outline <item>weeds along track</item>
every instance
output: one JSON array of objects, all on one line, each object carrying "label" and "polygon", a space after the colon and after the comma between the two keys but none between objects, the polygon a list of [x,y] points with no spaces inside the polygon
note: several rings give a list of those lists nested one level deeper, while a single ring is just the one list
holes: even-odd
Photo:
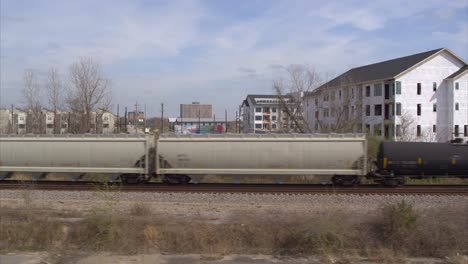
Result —
[{"label": "weeds along track", "polygon": [[118,183],[78,182],[60,181],[17,181],[9,180],[0,182],[0,190],[43,190],[66,191],[93,191],[100,190],[130,192],[169,192],[212,193],[250,193],[259,194],[263,193],[276,194],[342,194],[385,195],[468,195],[468,185],[408,185],[393,187],[388,187],[374,184],[355,186],[340,186],[313,184],[222,184],[207,183],[176,185],[157,183],[150,183],[135,185],[122,185]]}]

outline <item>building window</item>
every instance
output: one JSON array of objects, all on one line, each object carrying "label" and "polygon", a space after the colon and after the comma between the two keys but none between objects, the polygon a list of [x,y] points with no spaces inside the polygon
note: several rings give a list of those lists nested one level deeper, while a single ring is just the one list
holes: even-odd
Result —
[{"label": "building window", "polygon": [[374,84],[374,96],[382,96],[382,84],[380,83],[378,84]]},{"label": "building window", "polygon": [[377,116],[381,116],[382,114],[382,105],[380,104],[378,105],[374,105],[374,115]]},{"label": "building window", "polygon": [[315,111],[315,118],[318,119],[319,117],[319,111]]},{"label": "building window", "polygon": [[262,110],[262,108],[255,108],[255,112],[261,112]]},{"label": "building window", "polygon": [[396,116],[401,116],[401,103],[397,103],[396,106]]},{"label": "building window", "polygon": [[47,124],[47,128],[49,129],[53,128],[53,124]]},{"label": "building window", "polygon": [[436,125],[433,125],[433,133],[436,133],[437,132],[436,127]]},{"label": "building window", "polygon": [[276,107],[272,107],[272,112],[275,113],[277,112],[277,108]]},{"label": "building window", "polygon": [[108,116],[104,117],[104,121],[108,121],[110,119],[107,117]]},{"label": "building window", "polygon": [[272,121],[276,121],[277,117],[276,116],[272,116]]},{"label": "building window", "polygon": [[24,117],[22,116],[18,118],[20,119],[18,120],[24,121]]},{"label": "building window", "polygon": [[401,82],[400,81],[396,81],[396,94],[401,94]]},{"label": "building window", "polygon": [[433,112],[437,112],[437,104],[433,104]]},{"label": "building window", "polygon": [[17,126],[21,129],[24,129],[25,128],[25,124],[20,124]]},{"label": "building window", "polygon": [[324,110],[324,115],[323,113],[324,117],[324,118],[329,117],[329,109],[327,108],[325,109]]},{"label": "building window", "polygon": [[351,98],[354,99],[354,88],[351,88]]},{"label": "building window", "polygon": [[315,98],[315,106],[318,106],[318,98]]},{"label": "building window", "polygon": [[459,90],[459,83],[457,82],[455,82],[455,90]]},{"label": "building window", "polygon": [[421,137],[421,126],[419,125],[417,125],[417,137]]},{"label": "building window", "polygon": [[464,128],[464,136],[467,137],[468,137],[468,125],[465,125]]},{"label": "building window", "polygon": [[371,114],[371,112],[370,105],[366,105],[366,116],[370,116]]},{"label": "building window", "polygon": [[[103,128],[109,128],[109,124],[103,124]],[[203,125],[204,125],[204,124],[203,123]]]},{"label": "building window", "polygon": [[341,100],[342,95],[342,91],[340,89],[339,91],[339,99]]},{"label": "building window", "polygon": [[417,104],[417,116],[421,116],[421,104]]},{"label": "building window", "polygon": [[421,95],[421,90],[422,86],[421,88],[421,83],[417,83],[417,95]]},{"label": "building window", "polygon": [[52,120],[52,116],[48,116],[47,119],[48,120]]},{"label": "building window", "polygon": [[67,128],[67,124],[61,124],[61,128]]},{"label": "building window", "polygon": [[255,124],[255,128],[260,129],[262,128],[262,124]]},{"label": "building window", "polygon": [[455,103],[455,110],[458,111],[459,109],[459,103]]},{"label": "building window", "polygon": [[435,82],[433,82],[433,90],[434,92],[437,91],[437,83]]},{"label": "building window", "polygon": [[370,97],[371,93],[371,87],[370,86],[366,86],[366,97]]},{"label": "building window", "polygon": [[370,133],[371,129],[371,128],[370,124],[366,124],[366,133]]},{"label": "building window", "polygon": [[331,101],[334,101],[335,99],[335,91],[332,91],[331,94]]},{"label": "building window", "polygon": [[318,131],[319,127],[318,123],[316,123],[315,126],[315,131]]},{"label": "building window", "polygon": [[399,137],[401,136],[401,125],[396,125],[396,136]]},{"label": "building window", "polygon": [[276,127],[276,124],[272,124],[272,129],[276,129],[277,125]]},{"label": "building window", "polygon": [[255,120],[260,121],[262,120],[262,116],[255,116]]},{"label": "building window", "polygon": [[454,130],[454,136],[457,137],[459,136],[459,126],[457,125],[455,125]]},{"label": "building window", "polygon": [[358,88],[358,98],[361,99],[362,99],[363,92],[362,87],[358,87],[357,90]]},{"label": "building window", "polygon": [[374,135],[377,136],[381,136],[382,134],[381,126],[380,124],[376,124],[375,126],[374,124]]}]

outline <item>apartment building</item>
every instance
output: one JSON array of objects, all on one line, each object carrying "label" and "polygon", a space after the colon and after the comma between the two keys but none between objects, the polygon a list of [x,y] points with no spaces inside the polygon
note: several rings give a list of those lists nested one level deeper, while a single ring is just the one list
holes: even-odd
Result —
[{"label": "apartment building", "polygon": [[[240,119],[243,129],[243,133],[253,133],[272,132],[289,131],[294,124],[290,123],[290,118],[287,114],[283,106],[284,104],[289,105],[292,99],[288,96],[281,97],[277,95],[248,95],[240,107]],[[281,100],[285,100],[282,104]]]},{"label": "apartment building", "polygon": [[383,139],[413,141],[437,141],[444,142],[457,137],[463,137],[468,140],[468,80],[467,65],[463,60],[446,48],[434,50],[364,66],[352,69],[324,84],[315,90],[305,95],[307,117],[308,123],[313,132],[367,132]]},{"label": "apartment building", "polygon": [[[72,113],[58,109],[56,115],[54,111],[46,108],[41,109],[38,113],[35,113],[31,110],[25,110],[17,108],[13,110],[13,115],[10,109],[4,108],[0,108],[0,133],[24,134],[28,133],[43,134],[83,133],[81,129],[86,120],[85,115],[77,113]],[[102,109],[100,109],[96,112],[92,112],[90,119],[90,133],[107,134],[115,132],[116,116],[110,112]]]}]

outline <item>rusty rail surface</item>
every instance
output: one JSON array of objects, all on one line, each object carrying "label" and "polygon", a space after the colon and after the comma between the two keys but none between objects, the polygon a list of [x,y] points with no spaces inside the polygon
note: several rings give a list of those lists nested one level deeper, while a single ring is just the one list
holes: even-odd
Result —
[{"label": "rusty rail surface", "polygon": [[205,183],[197,184],[184,184],[186,185],[174,184],[150,183],[135,185],[123,185],[116,183],[77,182],[61,181],[18,181],[9,180],[0,182],[0,190],[25,190],[68,191],[98,191],[96,190],[131,192],[178,192],[201,193],[252,193],[256,194],[260,193],[281,194],[331,194],[396,195],[468,195],[468,185],[407,185],[394,187],[390,187],[373,184],[368,185],[350,186],[340,186],[313,184],[209,184]]}]

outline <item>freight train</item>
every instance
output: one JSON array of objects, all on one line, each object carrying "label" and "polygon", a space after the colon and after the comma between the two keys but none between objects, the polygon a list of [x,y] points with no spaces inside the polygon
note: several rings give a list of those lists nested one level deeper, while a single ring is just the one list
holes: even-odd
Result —
[{"label": "freight train", "polygon": [[0,179],[6,179],[17,173],[30,173],[37,178],[45,178],[51,173],[67,174],[76,179],[88,174],[95,174],[115,179],[119,178],[126,183],[140,183],[149,181],[152,177],[160,177],[164,183],[188,183],[198,175],[211,175],[215,177],[225,175],[264,175],[274,177],[293,175],[310,175],[328,177],[330,182],[337,185],[356,185],[365,177],[386,185],[404,184],[405,178],[440,177],[468,177],[468,144],[460,143],[381,142],[374,168],[369,166],[367,154],[367,140],[363,134],[259,134],[185,135],[163,134],[159,136],[149,135],[91,135],[57,135],[53,136],[37,135],[0,135]]}]

